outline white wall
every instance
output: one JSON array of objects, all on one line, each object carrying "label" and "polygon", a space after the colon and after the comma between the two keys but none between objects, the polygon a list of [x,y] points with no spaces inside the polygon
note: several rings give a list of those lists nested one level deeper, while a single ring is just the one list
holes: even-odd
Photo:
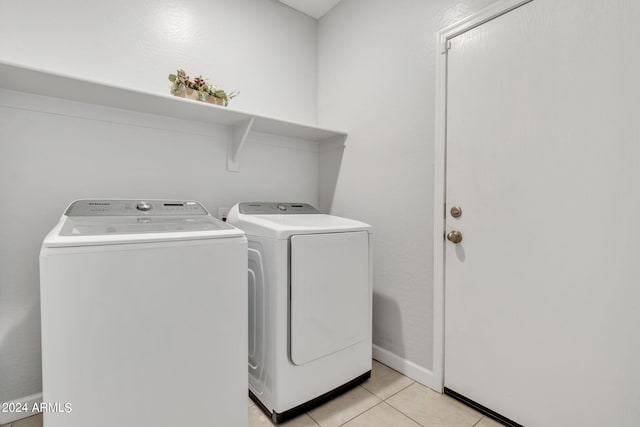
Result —
[{"label": "white wall", "polygon": [[[43,238],[71,200],[78,198],[172,198],[201,200],[214,214],[220,206],[228,207],[240,200],[296,200],[318,204],[318,148],[315,144],[263,135],[253,135],[241,153],[240,173],[226,172],[226,146],[230,132],[220,127],[4,91],[0,91],[0,195],[4,208],[0,210],[0,403],[41,392],[40,357],[38,251]],[[0,2],[0,59],[156,93],[168,93],[167,74],[178,67],[204,74],[223,87],[243,91],[233,107],[292,120],[316,122],[316,21],[274,1],[226,0],[169,2],[136,0],[103,2],[87,1],[29,2]],[[170,22],[191,19],[188,34],[182,35]]]},{"label": "white wall", "polygon": [[314,123],[316,119],[316,21],[274,0],[187,0],[178,2],[167,0],[61,0],[53,2],[30,0],[0,2],[0,60],[7,61],[151,92],[168,93],[167,75],[182,67],[193,77],[201,74],[211,82],[227,90],[240,90],[242,94],[231,103],[234,108],[296,121]]},{"label": "white wall", "polygon": [[[226,0],[171,2],[165,0],[24,2],[0,2],[0,61],[8,61],[157,93],[168,93],[166,74],[181,66],[193,74],[202,73],[220,87],[242,90],[232,107],[293,120],[314,122],[317,108],[320,124],[350,130],[346,151],[330,150],[323,153],[322,182],[334,196],[323,204],[335,213],[371,222],[375,230],[374,305],[374,341],[387,361],[428,383],[432,360],[432,246],[433,130],[435,79],[435,31],[489,4],[493,0],[398,0],[344,0],[317,24],[313,19],[270,0]],[[55,101],[52,107],[44,97],[15,98],[13,93],[0,92],[0,194],[6,207],[18,207],[20,215],[10,215],[5,207],[0,215],[0,402],[40,391],[37,253],[41,240],[70,200],[80,197],[171,197],[200,199],[212,210],[240,199],[285,199],[319,203],[317,147],[263,136],[249,142],[242,154],[241,174],[227,174],[224,163],[225,131],[217,127]]]},{"label": "white wall", "polygon": [[372,224],[374,231],[374,318],[374,354],[397,369],[402,370],[427,384],[431,384],[433,342],[432,279],[433,206],[435,85],[435,32],[490,4],[493,0],[401,0],[392,2],[384,0],[344,0],[320,21],[318,38],[319,54],[318,116],[320,125],[348,129],[349,135],[331,205],[333,213],[363,220]]}]

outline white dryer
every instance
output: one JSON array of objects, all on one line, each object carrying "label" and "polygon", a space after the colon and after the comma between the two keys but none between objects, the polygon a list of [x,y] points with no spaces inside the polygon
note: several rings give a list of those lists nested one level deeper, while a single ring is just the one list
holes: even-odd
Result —
[{"label": "white dryer", "polygon": [[229,212],[228,222],[245,231],[249,242],[249,388],[251,396],[275,423],[279,423],[330,399],[370,377],[372,349],[371,334],[371,315],[372,293],[370,225],[361,222],[335,216],[321,214],[312,206],[302,203],[270,203],[253,202],[236,204]]},{"label": "white dryer", "polygon": [[72,203],[44,241],[40,255],[43,389],[43,402],[58,406],[44,414],[44,425],[48,427],[179,426],[247,426],[246,394],[247,308],[247,242],[243,232],[214,218],[195,201],[79,200]]}]

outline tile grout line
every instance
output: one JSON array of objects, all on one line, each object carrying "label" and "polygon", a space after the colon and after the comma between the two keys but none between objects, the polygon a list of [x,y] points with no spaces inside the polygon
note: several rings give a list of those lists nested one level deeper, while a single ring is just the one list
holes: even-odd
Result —
[{"label": "tile grout line", "polygon": [[399,390],[396,392],[395,392],[383,400],[385,402],[392,397],[403,391],[409,387],[415,384],[416,382],[412,380],[412,382]]},{"label": "tile grout line", "polygon": [[475,427],[479,425],[478,424],[485,418],[482,414],[481,418],[471,427]]},{"label": "tile grout line", "polygon": [[319,423],[313,418],[309,412],[305,412],[305,416],[306,414],[312,421],[316,426],[321,427]]},{"label": "tile grout line", "polygon": [[363,415],[372,409],[386,402],[383,401],[385,400],[381,400],[381,401],[357,415],[349,419],[343,423],[338,426],[338,427],[343,426],[346,424],[362,415]]},{"label": "tile grout line", "polygon": [[385,401],[374,394],[360,385],[356,386],[362,389],[374,397],[381,400],[379,402],[354,416],[348,419],[343,423],[339,424],[339,426],[342,426],[347,423],[361,415],[365,413],[372,408]]},{"label": "tile grout line", "polygon": [[316,425],[321,426],[319,422],[312,416],[310,412],[306,412],[306,413],[312,420]]},{"label": "tile grout line", "polygon": [[[426,427],[423,424],[409,415],[397,408],[393,405],[385,400],[384,402],[386,403],[392,408],[408,418],[417,424],[422,427]],[[414,380],[413,382],[402,389],[388,398],[389,399],[402,391],[415,384],[417,383]]]},{"label": "tile grout line", "polygon": [[424,427],[425,426],[407,414],[403,412],[397,408],[386,402],[383,403],[385,403],[394,410],[416,423],[418,425],[422,427]]},{"label": "tile grout line", "polygon": [[472,426],[472,427],[476,427],[484,418],[485,420],[485,416],[472,407],[449,396],[442,393],[442,397],[443,396],[457,403],[462,405],[463,408],[469,409],[474,413],[478,414],[480,417]]},{"label": "tile grout line", "polygon": [[414,422],[418,425],[422,427],[425,427],[425,425],[424,425],[409,415],[403,412],[399,409],[395,407],[389,403],[387,403],[390,407],[397,411],[401,414],[405,416]]},{"label": "tile grout line", "polygon": [[362,389],[374,397],[381,400],[379,402],[371,407],[363,411],[339,425],[341,426],[352,420],[365,413],[372,408],[383,402],[384,402],[384,400],[380,398],[373,393],[366,389],[361,385],[361,384],[357,386]]}]

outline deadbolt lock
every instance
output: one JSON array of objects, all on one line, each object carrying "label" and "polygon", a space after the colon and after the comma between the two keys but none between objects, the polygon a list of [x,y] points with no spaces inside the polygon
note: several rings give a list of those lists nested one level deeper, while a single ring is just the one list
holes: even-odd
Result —
[{"label": "deadbolt lock", "polygon": [[457,218],[458,218],[462,215],[462,211],[461,207],[457,206],[453,206],[450,211],[452,217]]},{"label": "deadbolt lock", "polygon": [[457,230],[453,230],[447,234],[447,239],[453,243],[456,244],[460,243],[463,239],[462,233],[461,232]]}]

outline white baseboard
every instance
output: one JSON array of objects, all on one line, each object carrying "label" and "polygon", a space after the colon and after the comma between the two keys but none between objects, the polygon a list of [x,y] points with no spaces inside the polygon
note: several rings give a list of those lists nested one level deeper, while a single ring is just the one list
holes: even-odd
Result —
[{"label": "white baseboard", "polygon": [[4,408],[5,403],[1,402],[0,403],[0,424],[10,423],[29,416],[36,415],[40,411],[30,412],[35,403],[39,405],[42,401],[42,393],[38,393],[32,395],[6,402],[6,405],[10,408],[15,405],[19,404],[22,405],[26,404],[28,408],[28,412],[4,412],[5,406]]},{"label": "white baseboard", "polygon": [[373,358],[383,364],[388,366],[397,371],[430,388],[437,392],[441,393],[442,389],[435,379],[432,371],[418,365],[374,344],[373,347]]}]

